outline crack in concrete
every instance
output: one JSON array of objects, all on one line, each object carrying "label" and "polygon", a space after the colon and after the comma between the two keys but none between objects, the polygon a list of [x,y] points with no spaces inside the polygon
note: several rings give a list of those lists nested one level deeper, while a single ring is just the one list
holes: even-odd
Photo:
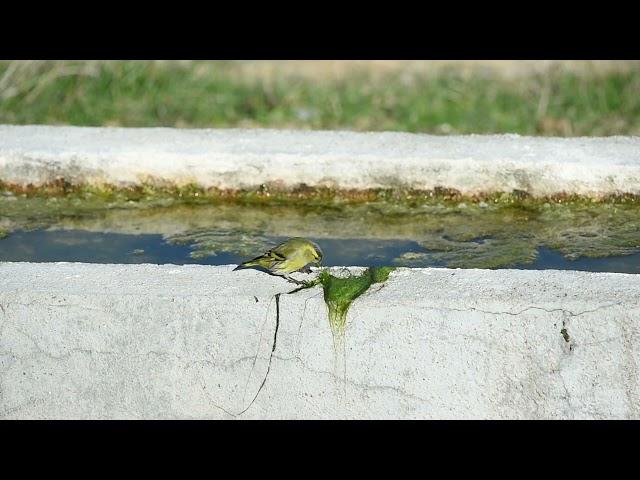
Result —
[{"label": "crack in concrete", "polygon": [[565,392],[565,396],[561,397],[566,403],[567,407],[566,414],[565,412],[566,417],[569,417],[569,413],[575,412],[575,408],[572,402],[572,396],[566,384],[566,382],[562,373],[562,359],[559,363],[555,368],[550,371],[551,373],[556,375],[560,378],[561,384]]},{"label": "crack in concrete", "polygon": [[296,351],[298,355],[300,352],[301,333],[303,324],[305,317],[308,303],[311,299],[316,297],[323,293],[321,289],[320,291],[306,298],[305,300],[303,309],[299,326],[298,327],[296,342]]},{"label": "crack in concrete", "polygon": [[[242,357],[229,362],[217,362],[207,359],[197,359],[185,362],[185,357],[172,352],[150,351],[132,353],[130,352],[118,351],[96,350],[89,348],[82,348],[78,347],[67,350],[63,355],[54,355],[43,349],[39,348],[37,352],[25,355],[18,355],[10,351],[0,351],[0,355],[5,355],[17,360],[27,360],[41,356],[45,356],[54,360],[63,360],[75,354],[79,353],[92,356],[97,355],[113,355],[125,357],[146,357],[151,355],[172,357],[179,361],[184,362],[184,370],[196,365],[203,364],[210,366],[227,370],[238,364],[255,358],[251,356]],[[20,333],[28,337],[27,333],[21,332]],[[36,345],[31,338],[29,338],[32,342]]]},{"label": "crack in concrete", "polygon": [[343,381],[350,385],[363,390],[387,390],[392,391],[403,397],[425,403],[430,401],[422,397],[412,394],[401,389],[401,388],[390,385],[373,385],[360,383],[338,376],[334,372],[314,369],[305,364],[302,358],[298,356],[286,357],[281,357],[276,355],[273,357],[278,360],[286,362],[290,361],[294,361],[300,364],[305,371],[329,376],[336,380],[341,382]]},{"label": "crack in concrete", "polygon": [[542,307],[534,306],[529,306],[517,312],[503,311],[493,312],[495,311],[488,311],[472,307],[468,309],[458,309],[447,307],[442,307],[438,308],[434,307],[424,307],[433,310],[442,310],[462,312],[476,311],[487,314],[496,315],[504,315],[517,316],[529,310],[541,310],[550,313],[561,312],[572,317],[575,317],[612,307],[621,305],[623,302],[610,303],[612,304],[603,305],[591,310],[587,310],[575,313],[570,310],[562,308],[547,309]]},{"label": "crack in concrete", "polygon": [[266,372],[264,377],[254,397],[251,401],[247,407],[237,414],[239,416],[245,413],[253,404],[257,398],[265,384],[268,376],[270,372],[272,361],[276,346],[277,338],[277,334],[279,326],[280,316],[280,299],[281,293],[275,294],[276,306],[276,321],[273,341]]},{"label": "crack in concrete", "polygon": [[205,395],[209,401],[209,404],[215,408],[231,416],[235,418],[239,415],[233,413],[221,406],[216,403],[209,393],[204,382],[202,377],[200,377],[202,388]]},{"label": "crack in concrete", "polygon": [[105,313],[110,313],[103,309],[97,308],[93,308],[85,305],[65,303],[57,304],[53,304],[38,302],[38,300],[35,300],[29,303],[17,302],[11,302],[6,305],[14,305],[26,307],[30,307],[36,305],[43,307],[61,308],[65,307],[74,308],[78,308],[82,310],[95,311]]},{"label": "crack in concrete", "polygon": [[[276,347],[277,337],[280,319],[280,296],[284,293],[275,293],[276,313],[276,321],[273,342],[265,375],[254,397],[246,408],[236,415],[240,416],[245,413],[253,404],[257,398],[265,384],[271,369],[272,361]],[[308,288],[304,285],[285,293],[289,295],[293,294]],[[305,310],[306,308],[306,301],[305,303]]]},{"label": "crack in concrete", "polygon": [[[233,417],[241,416],[252,406],[267,381],[273,358],[283,362],[294,361],[300,364],[303,370],[317,374],[329,376],[338,381],[343,381],[356,388],[365,391],[390,391],[407,400],[428,403],[428,399],[413,394],[393,385],[371,385],[339,377],[334,372],[310,368],[299,355],[291,357],[281,357],[274,354],[275,350],[279,323],[279,298],[280,294],[276,295],[276,326],[266,374],[255,396],[247,408],[236,415],[215,402],[207,388],[203,378],[201,377],[202,388],[211,406]],[[76,353],[96,355],[149,356],[149,355],[170,356],[184,363],[185,370],[199,363],[225,369],[258,357],[252,356],[241,357],[228,363],[202,359],[185,362],[185,357],[172,352],[150,351],[132,354],[120,351],[96,350],[89,348],[73,348],[60,355],[54,355],[43,348],[31,335],[14,325],[15,330],[29,340],[37,351],[35,355],[40,355],[56,360],[62,360]],[[518,316],[530,310],[539,310],[549,313],[561,312],[564,317],[562,321],[564,339],[569,345],[569,351],[576,345],[590,346],[620,340],[619,336],[582,344],[575,344],[568,332],[568,319],[620,305],[624,302],[617,302],[599,306],[593,309],[575,312],[564,308],[547,308],[531,305],[517,312],[507,311],[488,311],[473,307],[466,309],[421,307],[426,309],[465,312],[474,311],[491,315],[503,315]],[[563,359],[561,358],[556,368],[549,372],[559,375],[565,395],[560,397],[566,402],[568,417],[576,412],[576,407],[573,403],[572,396],[563,376]],[[31,398],[27,403],[2,410],[0,416],[4,417],[29,406],[35,402],[44,400]],[[4,305],[0,304],[4,319],[0,327],[0,340],[3,336],[5,327],[9,322],[7,311]],[[44,304],[45,307],[70,307],[87,308],[76,304]],[[35,301],[28,303],[11,302],[6,305],[7,309],[10,304],[29,307],[39,302]],[[18,359],[30,358],[34,355],[19,356],[9,352],[0,352]],[[0,405],[4,404],[4,391],[0,388]],[[304,312],[298,332],[299,337],[304,319]],[[89,307],[88,310],[104,312],[104,310]],[[187,332],[183,329],[183,341],[186,342]],[[486,341],[478,336],[477,340]],[[267,357],[259,357],[265,361]]]}]

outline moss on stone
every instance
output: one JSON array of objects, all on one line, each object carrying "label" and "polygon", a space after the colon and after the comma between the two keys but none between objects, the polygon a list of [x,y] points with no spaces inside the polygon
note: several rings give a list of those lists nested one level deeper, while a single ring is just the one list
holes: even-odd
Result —
[{"label": "moss on stone", "polygon": [[[640,209],[636,203],[609,203],[578,200],[564,203],[556,203],[527,201],[523,203],[507,205],[502,204],[490,205],[481,209],[476,206],[467,207],[464,211],[441,216],[433,221],[419,242],[428,252],[419,260],[456,268],[495,268],[532,263],[536,258],[538,249],[542,247],[557,250],[570,260],[582,257],[600,257],[626,255],[640,251]],[[416,262],[406,256],[395,261],[401,265],[410,265]]]},{"label": "moss on stone", "polygon": [[344,189],[322,186],[310,186],[303,183],[292,187],[285,187],[276,182],[245,189],[224,189],[213,187],[207,188],[193,183],[179,184],[158,178],[149,177],[139,184],[128,186],[119,186],[107,183],[96,184],[74,183],[64,178],[60,178],[42,185],[26,185],[6,183],[0,180],[0,193],[20,195],[32,197],[72,196],[82,198],[100,198],[106,201],[151,201],[161,199],[171,199],[183,202],[205,203],[212,201],[235,201],[243,203],[298,203],[327,205],[333,202],[359,203],[370,202],[383,202],[388,205],[399,204],[406,207],[415,207],[425,203],[453,202],[516,204],[531,202],[574,203],[593,203],[597,202],[616,203],[640,203],[640,195],[616,193],[595,198],[561,193],[545,197],[535,198],[525,191],[515,189],[510,192],[481,192],[474,195],[463,195],[456,189],[440,187],[429,189],[420,189],[410,188],[400,184],[392,188]]},{"label": "moss on stone", "polygon": [[342,335],[346,326],[346,319],[349,308],[354,300],[366,292],[373,284],[385,282],[394,268],[392,267],[376,267],[367,269],[359,275],[335,276],[331,274],[328,270],[323,270],[316,281],[312,285],[318,284],[322,285],[324,292],[324,299],[328,308],[330,325],[333,332],[338,335]]},{"label": "moss on stone", "polygon": [[9,232],[18,229],[58,228],[129,233],[154,233],[164,235],[168,242],[192,246],[194,259],[226,252],[244,256],[268,246],[270,237],[355,238],[416,241],[425,251],[406,252],[394,261],[395,265],[410,266],[430,264],[451,267],[497,268],[534,262],[539,248],[544,247],[559,251],[568,259],[625,255],[640,251],[640,202],[632,195],[617,195],[597,199],[566,195],[540,199],[518,191],[465,197],[452,190],[417,191],[408,189],[344,191],[304,186],[286,190],[270,186],[241,191],[206,190],[195,185],[173,186],[152,180],[131,188],[108,186],[74,186],[62,179],[44,187],[19,189],[8,185],[0,185],[0,229]]}]

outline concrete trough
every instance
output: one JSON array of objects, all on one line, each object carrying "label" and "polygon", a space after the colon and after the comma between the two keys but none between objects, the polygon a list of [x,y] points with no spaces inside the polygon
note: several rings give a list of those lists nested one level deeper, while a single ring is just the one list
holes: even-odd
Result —
[{"label": "concrete trough", "polygon": [[320,286],[281,297],[277,343],[267,376],[276,320],[275,294],[292,290],[291,283],[254,271],[231,271],[233,266],[116,265],[0,263],[0,418],[271,418],[276,419],[355,418],[522,418],[533,419],[640,418],[640,303],[640,275],[561,271],[400,269],[393,272],[386,283],[374,286],[350,307],[343,345],[333,339]]},{"label": "concrete trough", "polygon": [[621,193],[640,194],[640,137],[572,138],[541,138],[499,135],[439,136],[390,132],[374,133],[226,129],[216,130],[186,130],[163,128],[93,128],[38,126],[0,126],[0,180],[10,184],[38,186],[61,177],[73,184],[108,184],[126,186],[148,182],[173,185],[195,184],[207,188],[240,189],[272,184],[281,188],[293,188],[302,184],[343,189],[395,188],[402,187],[430,190],[439,187],[455,189],[466,195],[490,192],[510,192],[515,189],[537,196],[570,193],[599,196]]},{"label": "concrete trough", "polygon": [[[121,265],[0,263],[0,418],[621,418],[640,418],[640,277],[636,275],[563,271],[396,269],[385,283],[374,285],[351,305],[344,338],[333,335],[320,286],[288,295],[292,284],[255,271],[231,272],[233,266]],[[128,186],[146,182],[237,189],[272,183],[288,189],[302,184],[339,188],[454,188],[465,194],[519,189],[538,196],[568,193],[585,195],[640,194],[640,139],[627,137],[552,139],[500,136],[442,137],[393,133],[314,132],[302,131],[133,129],[0,126],[0,182],[21,186],[37,186],[62,178],[71,183]],[[277,293],[280,297],[276,348],[273,352]]]}]

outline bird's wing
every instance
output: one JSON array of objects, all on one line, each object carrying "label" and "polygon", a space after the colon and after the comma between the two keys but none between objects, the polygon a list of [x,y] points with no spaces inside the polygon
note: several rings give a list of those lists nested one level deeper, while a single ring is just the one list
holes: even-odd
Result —
[{"label": "bird's wing", "polygon": [[281,249],[279,251],[279,246],[274,248],[267,251],[263,256],[271,258],[277,261],[282,261],[286,259],[286,255],[283,253]]},{"label": "bird's wing", "polygon": [[[286,243],[282,243],[276,247],[274,247],[268,251],[265,255],[268,255],[274,259],[280,261],[280,262],[289,258],[292,252],[290,246]],[[287,247],[289,247],[289,252],[287,252]],[[289,255],[286,254],[289,253]]]},{"label": "bird's wing", "polygon": [[260,256],[241,264],[243,266],[252,266],[256,265],[273,270],[281,267],[287,265],[287,267],[296,265],[290,263],[298,257],[298,251],[291,244],[291,242],[285,242],[268,250]]}]

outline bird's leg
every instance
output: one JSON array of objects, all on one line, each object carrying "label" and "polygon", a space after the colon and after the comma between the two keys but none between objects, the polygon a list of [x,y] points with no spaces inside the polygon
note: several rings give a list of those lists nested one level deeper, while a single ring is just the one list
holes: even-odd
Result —
[{"label": "bird's leg", "polygon": [[289,281],[295,284],[299,285],[303,285],[305,283],[297,280],[288,275],[283,275],[283,277],[287,279]]},{"label": "bird's leg", "polygon": [[312,265],[308,264],[297,271],[303,273],[308,274],[312,273],[311,268],[311,266]]}]

